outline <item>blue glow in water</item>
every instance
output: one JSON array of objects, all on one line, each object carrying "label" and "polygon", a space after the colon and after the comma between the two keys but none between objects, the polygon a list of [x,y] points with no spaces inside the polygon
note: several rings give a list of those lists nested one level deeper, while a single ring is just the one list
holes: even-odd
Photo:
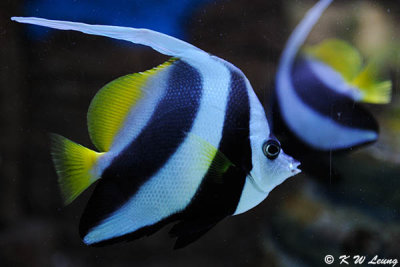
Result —
[{"label": "blue glow in water", "polygon": [[[181,39],[185,39],[185,29],[188,19],[198,7],[212,0],[181,0],[177,1],[165,0],[99,0],[95,1],[85,0],[33,0],[26,3],[24,10],[26,16],[34,16],[52,19],[76,21],[94,24],[102,24],[124,26],[128,26],[138,28],[146,28],[158,31]],[[43,39],[51,30],[33,26],[29,27],[30,36],[35,39]]]}]

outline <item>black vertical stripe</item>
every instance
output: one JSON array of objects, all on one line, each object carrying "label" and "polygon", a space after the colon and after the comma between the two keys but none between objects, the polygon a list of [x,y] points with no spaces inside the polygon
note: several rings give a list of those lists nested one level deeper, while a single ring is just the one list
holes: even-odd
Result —
[{"label": "black vertical stripe", "polygon": [[291,73],[292,84],[301,101],[318,113],[330,118],[339,124],[348,127],[378,131],[378,126],[376,121],[370,113],[360,105],[356,103],[349,97],[336,91],[328,86],[315,74],[310,66],[310,59],[303,57],[297,59]]},{"label": "black vertical stripe", "polygon": [[184,214],[188,221],[194,221],[193,225],[206,218],[216,218],[216,220],[220,220],[226,216],[233,214],[238,204],[245,182],[246,176],[252,168],[251,147],[249,136],[250,108],[249,98],[244,75],[231,69],[230,74],[230,89],[228,97],[228,103],[225,112],[225,116],[221,140],[219,146],[219,150],[236,166],[230,168],[223,176],[222,183],[214,178],[210,172],[206,174],[197,192],[192,201],[185,211]]},{"label": "black vertical stripe", "polygon": [[114,159],[112,163],[104,172],[92,196],[89,201],[81,220],[80,230],[82,238],[91,229],[130,199],[145,181],[152,177],[167,161],[184,141],[185,133],[190,131],[198,111],[202,94],[202,84],[201,77],[198,71],[183,61],[179,60],[172,65],[165,95],[156,107],[156,111],[140,134]]}]

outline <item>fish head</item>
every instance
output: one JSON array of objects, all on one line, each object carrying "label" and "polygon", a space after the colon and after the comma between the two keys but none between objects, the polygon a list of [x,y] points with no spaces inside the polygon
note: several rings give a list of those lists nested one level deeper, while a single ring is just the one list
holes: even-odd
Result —
[{"label": "fish head", "polygon": [[256,206],[264,200],[273,189],[288,178],[302,172],[297,168],[300,164],[299,162],[284,153],[279,142],[270,132],[268,122],[262,106],[253,100],[253,105],[251,109],[250,126],[250,135],[249,137],[251,145],[252,161],[252,168],[248,173],[238,205],[233,215],[235,215],[243,213]]},{"label": "fish head", "polygon": [[272,137],[258,141],[259,151],[253,154],[255,157],[253,168],[250,174],[252,181],[257,188],[265,193],[269,193],[269,192],[288,178],[302,172],[298,167],[301,163],[290,156],[284,153],[278,140],[273,137]]},{"label": "fish head", "polygon": [[252,180],[253,186],[257,187],[258,190],[268,193],[275,187],[283,182],[284,180],[301,172],[301,171],[298,167],[300,163],[288,155],[283,152],[280,142],[270,133],[269,125],[263,109],[261,105],[257,109],[253,108],[252,116],[250,126],[250,139],[252,150],[252,169],[249,174],[249,178]]}]

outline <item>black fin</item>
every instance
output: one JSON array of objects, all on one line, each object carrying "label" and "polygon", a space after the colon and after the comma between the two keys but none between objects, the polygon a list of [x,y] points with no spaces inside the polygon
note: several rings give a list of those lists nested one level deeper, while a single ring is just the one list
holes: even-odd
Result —
[{"label": "black fin", "polygon": [[225,217],[214,217],[212,218],[193,220],[183,220],[173,226],[169,233],[171,237],[177,237],[174,247],[174,249],[179,249],[185,247],[190,244],[197,240],[201,237],[217,224],[220,221]]}]

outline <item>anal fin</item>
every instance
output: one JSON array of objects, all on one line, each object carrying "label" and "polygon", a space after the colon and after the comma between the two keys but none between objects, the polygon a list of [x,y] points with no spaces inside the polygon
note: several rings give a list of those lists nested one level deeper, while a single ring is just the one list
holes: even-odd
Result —
[{"label": "anal fin", "polygon": [[190,244],[194,242],[200,238],[215,226],[220,221],[226,217],[224,216],[217,217],[213,217],[198,219],[191,219],[183,220],[173,226],[169,233],[171,237],[177,237],[174,247],[174,249],[179,249],[185,247]]}]

